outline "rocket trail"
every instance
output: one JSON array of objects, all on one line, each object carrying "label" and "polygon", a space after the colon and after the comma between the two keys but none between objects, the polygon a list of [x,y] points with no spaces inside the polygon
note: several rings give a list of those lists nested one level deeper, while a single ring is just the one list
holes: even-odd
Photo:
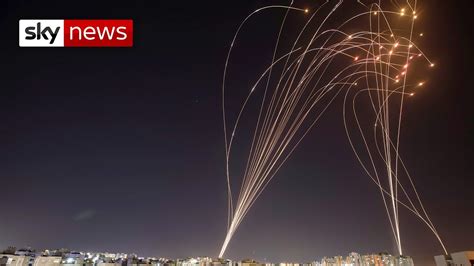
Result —
[{"label": "rocket trail", "polygon": [[[402,2],[390,1],[389,8],[382,7],[381,0],[367,5],[359,1],[350,16],[344,15],[348,13],[344,0],[326,2],[314,11],[295,7],[292,2],[287,6],[276,5],[263,7],[256,10],[246,17],[239,26],[230,45],[225,64],[222,83],[222,110],[224,126],[226,173],[228,196],[228,220],[227,233],[218,257],[223,257],[230,241],[249,210],[272,179],[330,106],[335,103],[338,97],[342,98],[342,118],[349,143],[360,165],[379,190],[399,253],[403,254],[399,215],[399,206],[406,208],[423,222],[431,230],[447,255],[446,249],[417,192],[414,181],[400,155],[400,138],[402,126],[404,105],[411,102],[417,90],[424,86],[425,80],[414,80],[422,71],[434,66],[415,43],[422,33],[415,34],[415,23],[418,17],[416,0]],[[228,70],[236,40],[248,21],[262,12],[275,12],[283,10],[284,14],[275,45],[270,48],[273,55],[272,61],[249,89],[238,110],[226,110],[226,83],[229,75]],[[235,199],[233,194],[230,164],[235,158],[231,157],[237,132],[248,130],[240,122],[256,117],[256,122],[250,130],[251,139],[244,169],[238,170],[241,186]],[[283,40],[287,22],[294,14],[307,16],[307,20],[293,40]],[[248,115],[247,107],[258,102],[257,111]],[[291,43],[291,48],[283,50],[281,42]],[[230,120],[229,113],[234,114]]]}]

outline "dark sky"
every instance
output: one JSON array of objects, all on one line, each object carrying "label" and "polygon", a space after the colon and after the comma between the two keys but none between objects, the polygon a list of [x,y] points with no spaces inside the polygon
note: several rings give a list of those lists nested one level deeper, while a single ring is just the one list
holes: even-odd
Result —
[{"label": "dark sky", "polygon": [[[226,187],[224,175],[224,146],[220,108],[220,83],[226,52],[236,27],[245,16],[260,6],[275,3],[268,1],[59,1],[37,1],[21,0],[1,2],[0,117],[0,247],[11,245],[50,248],[66,247],[79,250],[134,252],[149,256],[182,257],[200,255],[217,256],[225,234],[226,218]],[[343,130],[340,108],[332,108],[281,170],[241,225],[228,249],[227,256],[231,258],[253,257],[260,260],[281,261],[310,261],[323,256],[344,255],[352,251],[363,253],[384,251],[395,252],[387,218],[377,189],[361,169],[350,149]],[[472,44],[474,33],[472,1],[419,0],[423,18],[418,26],[426,34],[420,46],[437,64],[436,69],[429,73],[429,85],[406,110],[401,149],[408,167],[414,175],[424,203],[450,251],[474,249],[474,181],[471,169],[473,161],[473,53]],[[18,47],[18,22],[19,18],[133,18],[135,27],[135,43],[132,49],[47,49]],[[442,250],[428,229],[407,212],[402,211],[401,226],[404,249],[419,264],[430,263],[433,255],[441,254]],[[262,66],[251,62],[277,30],[279,12],[255,20],[249,27],[255,46],[248,54],[248,64],[235,75],[248,78],[234,87],[254,80]],[[296,5],[312,7],[323,1],[300,1]]]}]

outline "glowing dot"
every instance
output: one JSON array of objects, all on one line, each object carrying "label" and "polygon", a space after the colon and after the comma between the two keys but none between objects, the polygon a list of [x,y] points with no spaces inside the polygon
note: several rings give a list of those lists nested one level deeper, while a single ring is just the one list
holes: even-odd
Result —
[{"label": "glowing dot", "polygon": [[409,48],[412,48],[414,46],[411,44],[410,43]]},{"label": "glowing dot", "polygon": [[307,13],[310,11],[307,9],[305,9],[304,12]]},{"label": "glowing dot", "polygon": [[418,53],[418,57],[421,57],[422,56],[421,52],[419,55]]},{"label": "glowing dot", "polygon": [[393,50],[391,50],[390,49],[389,54],[392,54],[393,52]]},{"label": "glowing dot", "polygon": [[417,15],[413,16],[414,19],[418,18],[417,17]]},{"label": "glowing dot", "polygon": [[373,12],[374,15],[378,15],[377,14],[376,10],[375,12]]},{"label": "glowing dot", "polygon": [[356,61],[360,58],[357,56],[355,58],[354,56],[354,61]]},{"label": "glowing dot", "polygon": [[398,83],[399,81],[399,79],[397,79],[396,78],[395,83]]},{"label": "glowing dot", "polygon": [[423,86],[424,83],[423,82],[419,82],[418,85],[419,86]]},{"label": "glowing dot", "polygon": [[401,73],[402,76],[406,74],[405,70],[404,72]]},{"label": "glowing dot", "polygon": [[421,33],[419,35],[420,37],[424,35],[425,34]]},{"label": "glowing dot", "polygon": [[405,70],[408,66],[408,64],[405,64],[404,66]]},{"label": "glowing dot", "polygon": [[413,11],[413,15],[417,14],[415,13],[417,12]]},{"label": "glowing dot", "polygon": [[410,93],[409,96],[414,96],[414,93]]},{"label": "glowing dot", "polygon": [[350,35],[349,34],[348,39],[352,39],[352,35]]},{"label": "glowing dot", "polygon": [[379,60],[381,58],[378,56],[377,55],[376,60]]},{"label": "glowing dot", "polygon": [[403,8],[402,7],[401,12],[404,12],[405,10],[405,8]]},{"label": "glowing dot", "polygon": [[436,64],[432,63],[431,62],[430,67],[434,67],[435,65]]},{"label": "glowing dot", "polygon": [[390,37],[394,37],[394,34],[391,34]]},{"label": "glowing dot", "polygon": [[394,47],[398,47],[399,43],[396,43],[395,42]]},{"label": "glowing dot", "polygon": [[413,59],[413,55],[412,57],[411,55],[409,59],[412,60]]},{"label": "glowing dot", "polygon": [[383,46],[380,46],[379,49],[383,49]]}]

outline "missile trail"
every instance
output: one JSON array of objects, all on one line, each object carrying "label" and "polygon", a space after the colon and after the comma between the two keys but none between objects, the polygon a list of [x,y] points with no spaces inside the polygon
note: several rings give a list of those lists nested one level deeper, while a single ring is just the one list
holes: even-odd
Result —
[{"label": "missile trail", "polygon": [[[386,8],[379,0],[370,4],[357,1],[357,8],[348,9],[343,0],[326,2],[313,11],[306,9],[294,7],[292,2],[287,6],[275,5],[259,8],[246,17],[238,27],[232,41],[226,58],[222,82],[222,114],[224,127],[226,174],[228,197],[228,215],[227,232],[218,257],[223,257],[233,236],[255,202],[279,170],[328,109],[338,98],[342,99],[342,119],[349,144],[362,168],[379,190],[399,253],[403,255],[399,207],[405,208],[417,217],[428,227],[447,255],[446,248],[427,211],[415,186],[414,178],[409,172],[400,154],[404,105],[413,103],[415,94],[426,82],[416,78],[434,65],[416,44],[417,36],[415,24],[418,16],[416,0],[400,1],[391,0]],[[263,12],[276,12],[284,11],[275,44],[268,51],[273,55],[271,62],[248,89],[247,95],[243,98],[239,110],[228,110],[226,103],[228,97],[227,88],[228,71],[236,41],[248,22]],[[246,140],[248,148],[243,169],[230,169],[231,162],[238,159],[233,156],[233,145],[239,131],[247,131],[252,140]],[[306,16],[307,20],[293,39],[286,37],[287,24],[295,16]],[[236,177],[240,182],[240,189],[237,194],[232,185]],[[253,113],[245,112],[256,102],[258,106]],[[256,118],[251,129],[244,126]],[[287,50],[282,43],[292,44]]]}]

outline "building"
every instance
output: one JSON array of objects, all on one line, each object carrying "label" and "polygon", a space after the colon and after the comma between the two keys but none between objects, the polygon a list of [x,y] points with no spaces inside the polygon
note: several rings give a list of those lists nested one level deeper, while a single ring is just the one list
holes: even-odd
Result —
[{"label": "building", "polygon": [[448,255],[439,255],[434,257],[436,265],[439,266],[449,266],[453,265],[451,257]]},{"label": "building", "polygon": [[29,266],[33,264],[35,259],[34,257],[22,255],[10,254],[0,254],[0,265],[3,266]]},{"label": "building", "polygon": [[245,259],[241,261],[236,263],[237,266],[267,266],[263,263],[261,263],[251,259]]},{"label": "building", "polygon": [[344,258],[342,256],[328,257],[324,257],[321,262],[315,261],[311,263],[311,266],[387,266],[414,266],[413,261],[411,257],[405,256],[394,256],[390,254],[386,253],[371,254],[365,255],[360,255],[357,253],[353,252]]},{"label": "building", "polygon": [[33,266],[59,266],[61,265],[62,257],[56,256],[38,256],[40,257],[36,257]]},{"label": "building", "polygon": [[463,252],[458,252],[452,253],[449,255],[439,255],[434,257],[437,266],[474,266],[474,251],[461,251]]}]

